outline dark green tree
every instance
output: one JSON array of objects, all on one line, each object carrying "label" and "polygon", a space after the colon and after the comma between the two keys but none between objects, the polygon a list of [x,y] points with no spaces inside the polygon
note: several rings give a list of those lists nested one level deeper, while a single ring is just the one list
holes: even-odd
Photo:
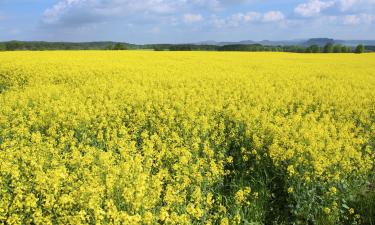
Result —
[{"label": "dark green tree", "polygon": [[320,51],[320,47],[319,46],[315,44],[316,45],[312,45],[308,48],[310,48],[310,52],[313,53],[319,53]]},{"label": "dark green tree", "polygon": [[113,46],[113,50],[127,50],[127,48],[124,44],[120,43],[117,43]]},{"label": "dark green tree", "polygon": [[8,51],[20,50],[23,49],[22,43],[18,41],[9,41],[11,42],[6,42],[5,45],[5,49]]},{"label": "dark green tree", "polygon": [[333,50],[334,53],[341,53],[342,51],[342,46],[340,45],[334,45]]},{"label": "dark green tree", "polygon": [[364,53],[365,49],[364,45],[362,44],[360,44],[356,47],[355,52],[355,53],[359,54]]},{"label": "dark green tree", "polygon": [[342,46],[341,49],[342,54],[343,53],[347,53],[351,51],[350,48],[346,46]]},{"label": "dark green tree", "polygon": [[324,53],[332,53],[333,51],[333,44],[331,43],[327,43],[324,47]]},{"label": "dark green tree", "polygon": [[311,47],[307,47],[305,50],[305,53],[312,53],[312,51]]}]

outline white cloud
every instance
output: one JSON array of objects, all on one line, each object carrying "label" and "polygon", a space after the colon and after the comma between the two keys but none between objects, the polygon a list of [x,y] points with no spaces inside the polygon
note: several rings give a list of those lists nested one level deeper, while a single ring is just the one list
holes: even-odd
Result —
[{"label": "white cloud", "polygon": [[68,9],[85,1],[77,0],[64,0],[66,1],[61,1],[52,6],[52,7],[45,10],[43,20],[46,23],[51,24],[57,22],[61,15]]},{"label": "white cloud", "polygon": [[217,10],[222,8],[222,1],[216,0],[192,0],[190,4],[196,5],[199,6],[207,7],[212,10]]},{"label": "white cloud", "polygon": [[[55,4],[45,10],[43,15],[42,22],[46,25],[61,25],[73,27],[92,23],[96,23],[105,20],[111,20],[121,18],[131,18],[131,20],[143,20],[155,16],[153,22],[157,21],[156,17],[173,15],[179,17],[178,14],[182,15],[184,23],[198,22],[194,20],[201,20],[204,18],[193,12],[210,11],[225,10],[227,7],[245,4],[256,0],[60,0]],[[189,15],[191,11],[195,15]]]},{"label": "white cloud", "polygon": [[342,17],[343,24],[348,25],[369,24],[373,24],[371,23],[375,21],[375,17],[374,15],[364,14],[352,14],[350,15],[346,15]]},{"label": "white cloud", "polygon": [[313,21],[320,23],[325,23],[333,25],[337,25],[341,24],[348,25],[366,25],[371,24],[375,22],[375,0],[309,0],[308,2],[297,5],[295,9],[295,13],[303,17],[309,18]]},{"label": "white cloud", "polygon": [[319,15],[323,10],[331,7],[335,5],[335,2],[333,1],[328,1],[312,0],[308,1],[310,2],[299,4],[294,10],[294,12],[301,16],[306,17],[310,17]]},{"label": "white cloud", "polygon": [[285,19],[285,17],[283,13],[279,11],[270,11],[266,13],[263,16],[263,22],[276,22],[281,21]]},{"label": "white cloud", "polygon": [[354,6],[354,5],[358,3],[358,0],[340,0],[339,2],[341,10],[344,11],[348,10],[349,9]]},{"label": "white cloud", "polygon": [[341,11],[346,12],[344,11],[361,10],[366,10],[366,7],[368,10],[370,6],[371,7],[373,8],[375,5],[375,0],[337,0],[337,3]]},{"label": "white cloud", "polygon": [[214,14],[211,18],[210,22],[213,26],[217,28],[221,28],[226,26],[226,20],[222,18],[220,18],[215,15]]},{"label": "white cloud", "polygon": [[227,18],[222,21],[222,24],[232,27],[237,27],[241,25],[241,24],[254,22],[259,21],[262,19],[262,14],[257,12],[248,12],[246,13],[240,13],[234,14]]},{"label": "white cloud", "polygon": [[[180,26],[193,25],[197,32],[206,32],[204,28],[212,27],[221,28],[244,28],[254,26],[264,29],[269,28],[271,32],[276,26],[281,29],[287,29],[299,26],[303,27],[302,23],[321,24],[334,27],[341,25],[348,25],[343,27],[350,29],[349,25],[371,24],[375,22],[374,15],[375,0],[306,0],[301,4],[296,4],[294,11],[298,17],[285,15],[283,10],[278,9],[262,12],[253,11],[247,6],[250,11],[239,12],[233,11],[240,8],[239,3],[244,5],[254,2],[262,3],[258,0],[60,0],[45,11],[42,20],[43,27],[55,31],[72,32],[89,26],[93,30],[106,30],[115,29],[121,34],[121,29],[129,31],[139,30],[147,33],[164,34],[171,30],[183,32]],[[210,16],[214,12],[217,16]],[[126,26],[130,23],[134,26]]]},{"label": "white cloud", "polygon": [[83,11],[85,16],[90,15],[93,17],[98,16],[101,18],[104,17],[123,17],[130,14],[138,16],[140,14],[157,14],[159,15],[175,13],[184,13],[196,9],[203,10],[217,10],[224,9],[224,6],[231,5],[235,5],[247,3],[252,0],[59,0],[56,4],[45,10],[43,17],[43,22],[46,24],[54,24],[63,23],[69,20],[72,14],[76,17]]},{"label": "white cloud", "polygon": [[361,20],[360,20],[359,16],[355,15],[347,15],[343,17],[343,23],[349,25],[359,24]]},{"label": "white cloud", "polygon": [[370,12],[375,12],[375,0],[309,0],[309,1],[298,5],[295,7],[294,12],[299,15],[305,17],[310,17],[317,16],[326,9],[333,8],[338,12],[344,13],[353,12],[359,13]]},{"label": "white cloud", "polygon": [[280,22],[285,20],[285,16],[282,12],[278,11],[270,11],[263,13],[251,11],[250,12],[242,13],[237,13],[232,15],[225,18],[219,18],[215,16],[211,18],[211,22],[214,26],[218,28],[227,27],[237,27],[248,24],[253,23],[275,23]]},{"label": "white cloud", "polygon": [[184,1],[190,5],[195,5],[201,7],[203,7],[202,6],[211,10],[221,10],[225,9],[226,6],[235,5],[244,4],[256,1],[257,0],[181,0]]},{"label": "white cloud", "polygon": [[184,14],[183,19],[184,23],[189,24],[190,24],[202,21],[203,20],[203,16],[199,14],[193,14],[187,13],[189,14]]},{"label": "white cloud", "polygon": [[58,2],[50,8],[46,9],[43,15],[43,22],[46,24],[60,24],[69,23],[69,25],[75,25],[80,23],[87,23],[105,18],[112,18],[128,16],[132,14],[139,16],[142,14],[146,15],[162,15],[174,13],[179,8],[181,4],[185,4],[183,0],[171,1],[173,0],[146,0],[142,1],[134,0],[63,0]]}]

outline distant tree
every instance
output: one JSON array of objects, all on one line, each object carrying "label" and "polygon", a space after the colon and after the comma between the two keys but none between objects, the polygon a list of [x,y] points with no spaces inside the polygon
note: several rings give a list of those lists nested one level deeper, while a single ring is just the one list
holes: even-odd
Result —
[{"label": "distant tree", "polygon": [[305,49],[305,53],[312,53],[312,51],[311,47],[312,46],[308,47]]},{"label": "distant tree", "polygon": [[344,53],[346,53],[351,52],[350,48],[346,46],[342,46],[341,48],[341,52]]},{"label": "distant tree", "polygon": [[296,46],[296,52],[301,53],[307,52],[306,51],[305,47],[301,46]]},{"label": "distant tree", "polygon": [[124,44],[120,43],[117,43],[113,46],[113,50],[126,50],[127,48]]},{"label": "distant tree", "polygon": [[365,46],[365,50],[368,51],[375,52],[375,46]]},{"label": "distant tree", "polygon": [[164,51],[164,50],[161,46],[155,45],[153,48],[154,51]]},{"label": "distant tree", "polygon": [[5,48],[7,51],[11,51],[18,50],[22,49],[22,43],[18,41],[9,41],[11,42],[6,42],[5,44]]},{"label": "distant tree", "polygon": [[324,47],[324,53],[332,53],[333,51],[333,44],[331,43],[327,43]]},{"label": "distant tree", "polygon": [[6,49],[6,48],[5,44],[1,43],[0,44],[0,51],[5,51]]},{"label": "distant tree", "polygon": [[195,46],[188,44],[178,44],[176,45],[172,45],[170,48],[171,51],[192,51]]},{"label": "distant tree", "polygon": [[356,47],[355,52],[355,53],[359,54],[364,53],[365,49],[364,45],[360,44]]},{"label": "distant tree", "polygon": [[309,48],[306,48],[302,46],[296,45],[298,46],[292,46],[291,52],[303,53],[307,51]]},{"label": "distant tree", "polygon": [[315,44],[310,46],[312,53],[319,53],[320,52],[320,48],[319,45]]},{"label": "distant tree", "polygon": [[334,53],[341,53],[342,51],[342,46],[340,45],[334,45],[333,50]]},{"label": "distant tree", "polygon": [[104,50],[112,50],[113,47],[110,43],[108,46],[107,44],[104,48]]}]

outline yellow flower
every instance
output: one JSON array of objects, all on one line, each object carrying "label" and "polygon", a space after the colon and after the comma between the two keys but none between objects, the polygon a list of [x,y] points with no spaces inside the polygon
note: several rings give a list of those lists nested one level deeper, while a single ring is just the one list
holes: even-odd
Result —
[{"label": "yellow flower", "polygon": [[331,213],[331,209],[327,207],[326,206],[323,210],[326,214],[330,214]]},{"label": "yellow flower", "polygon": [[[328,207],[321,209],[323,214],[332,214],[330,222],[342,217],[337,202],[344,202],[355,184],[362,183],[373,172],[374,150],[369,141],[374,135],[375,127],[373,123],[375,91],[375,55],[340,54],[336,55],[232,52],[221,53],[215,52],[95,51],[22,51],[0,52],[0,223],[13,224],[88,224],[94,222],[98,224],[233,224],[245,222],[240,216],[254,215],[252,219],[261,218],[270,208],[261,209],[260,193],[267,193],[270,183],[283,178],[277,185],[290,184],[286,191],[298,201],[299,208],[292,208],[297,218],[305,216],[301,209],[309,207],[320,209],[320,205],[303,197],[312,194]],[[350,208],[346,213],[360,219],[360,215]],[[348,187],[342,190],[336,187],[341,182],[348,183]],[[306,191],[325,188],[327,193]],[[276,202],[280,196],[270,193]],[[252,198],[255,202],[249,207]]]},{"label": "yellow flower", "polygon": [[245,188],[240,190],[236,192],[235,197],[236,204],[240,204],[244,202],[246,202],[247,198],[251,192],[251,188],[247,187]]},{"label": "yellow flower", "polygon": [[295,174],[295,170],[293,165],[289,165],[287,169],[289,176],[293,176]]},{"label": "yellow flower", "polygon": [[220,224],[221,225],[229,225],[229,219],[225,217],[226,218],[221,219]]},{"label": "yellow flower", "polygon": [[331,194],[336,194],[337,190],[335,187],[331,187],[329,190]]},{"label": "yellow flower", "polygon": [[207,205],[211,207],[213,205],[214,201],[212,193],[208,193],[206,199],[206,201]]}]

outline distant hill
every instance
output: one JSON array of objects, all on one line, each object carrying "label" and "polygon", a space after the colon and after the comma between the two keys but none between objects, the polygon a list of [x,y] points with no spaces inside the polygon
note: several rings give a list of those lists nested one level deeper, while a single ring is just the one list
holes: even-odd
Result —
[{"label": "distant hill", "polygon": [[298,45],[302,43],[304,41],[300,40],[296,40],[278,41],[271,41],[267,40],[259,41],[246,40],[234,42],[220,42],[209,40],[210,41],[206,41],[194,43],[192,44],[203,45],[214,45],[218,46],[231,45],[236,45],[240,44],[245,45],[255,44],[259,44],[271,46],[275,46],[294,45]]},{"label": "distant hill", "polygon": [[368,46],[375,46],[375,40],[335,40],[335,43],[351,46],[355,46],[359,44],[362,44]]},{"label": "distant hill", "polygon": [[257,42],[249,40],[240,41],[236,42],[220,42],[209,40],[210,41],[206,41],[194,43],[192,44],[201,45],[213,45],[217,46],[232,45],[241,44],[245,45],[252,44],[257,44]]},{"label": "distant hill", "polygon": [[314,38],[310,39],[303,43],[304,46],[308,46],[315,45],[321,46],[321,47],[326,45],[327,44],[335,44],[335,40],[334,39],[324,38]]},{"label": "distant hill", "polygon": [[195,43],[193,44],[204,45],[211,45],[222,46],[227,45],[248,44],[260,44],[270,46],[286,46],[299,45],[306,46],[317,45],[322,47],[328,43],[345,45],[350,46],[355,46],[359,44],[362,44],[370,46],[374,46],[375,44],[375,40],[337,40],[329,38],[313,38],[309,39],[305,39],[289,40],[271,41],[269,40],[257,41],[247,40],[235,42],[218,42],[210,40],[211,41],[206,41]]}]

